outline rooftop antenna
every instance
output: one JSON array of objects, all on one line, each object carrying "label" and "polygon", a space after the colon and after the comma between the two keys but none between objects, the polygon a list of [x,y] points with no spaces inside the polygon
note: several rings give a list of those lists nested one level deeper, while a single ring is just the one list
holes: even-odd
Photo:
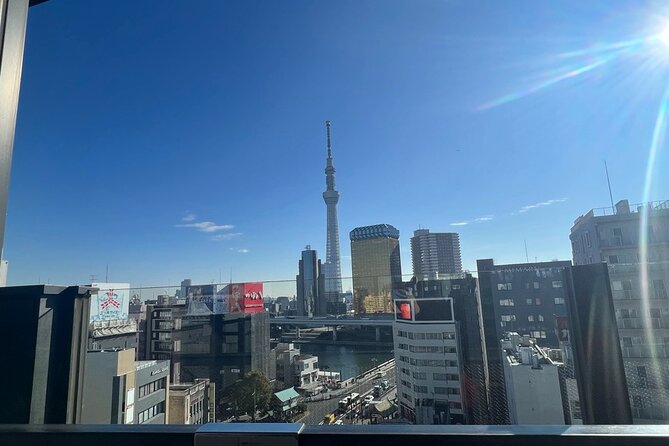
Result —
[{"label": "rooftop antenna", "polygon": [[221,268],[219,268],[219,282],[218,282],[219,284],[222,283],[222,277]]},{"label": "rooftop antenna", "polygon": [[524,243],[526,258],[526,263],[529,263],[529,259],[527,247],[526,239],[524,239]]},{"label": "rooftop antenna", "polygon": [[331,143],[330,131],[331,123],[328,119],[325,123],[326,125],[327,142],[327,146],[328,158],[332,158]]},{"label": "rooftop antenna", "polygon": [[105,282],[108,283],[109,281],[108,272],[109,274],[109,266],[107,263],[106,265]]},{"label": "rooftop antenna", "polygon": [[91,274],[90,277],[91,284],[96,282],[96,276],[95,274]]},{"label": "rooftop antenna", "polygon": [[612,195],[612,191],[611,186],[609,174],[607,164],[605,159],[604,161],[605,169],[608,187],[608,191],[609,191],[611,205],[613,214],[615,214],[615,210],[614,203]]}]

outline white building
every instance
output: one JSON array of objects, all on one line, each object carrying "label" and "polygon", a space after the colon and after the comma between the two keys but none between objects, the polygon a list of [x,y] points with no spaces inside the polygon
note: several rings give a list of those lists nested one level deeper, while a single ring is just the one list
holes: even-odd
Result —
[{"label": "white building", "polygon": [[284,387],[295,387],[303,389],[315,388],[319,386],[319,376],[318,357],[306,354],[301,354],[299,348],[292,343],[279,343],[276,348],[276,374],[277,380],[283,382]]},{"label": "white building", "polygon": [[506,338],[501,341],[509,416],[511,424],[536,424],[547,425],[556,424],[560,425],[565,423],[558,365],[552,361],[546,351],[535,344],[534,339],[514,333],[508,333]]},{"label": "white building", "polygon": [[[461,365],[459,359],[457,329],[452,313],[452,298],[419,299],[395,300],[396,311],[395,320],[393,325],[396,368],[397,394],[402,417],[416,424],[447,424],[464,423],[461,381]],[[444,320],[418,321],[415,316],[420,310],[421,302],[430,301],[430,307],[439,306],[451,309],[443,312],[452,316]]]}]

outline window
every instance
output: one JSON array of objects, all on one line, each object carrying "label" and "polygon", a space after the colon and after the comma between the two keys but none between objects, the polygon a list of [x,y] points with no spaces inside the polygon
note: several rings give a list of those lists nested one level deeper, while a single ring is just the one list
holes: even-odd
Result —
[{"label": "window", "polygon": [[657,280],[653,280],[653,285],[655,297],[657,299],[666,299],[668,298],[667,291],[665,287],[664,280],[660,279],[655,279]]},{"label": "window", "polygon": [[552,287],[555,288],[562,288],[563,286],[563,282],[560,280],[556,281],[552,281]]},{"label": "window", "polygon": [[531,331],[530,333],[531,337],[535,338],[536,339],[545,339],[546,337],[546,332],[544,331]]},{"label": "window", "polygon": [[589,231],[585,231],[583,234],[584,245],[587,247],[591,247],[591,241]]},{"label": "window", "polygon": [[543,315],[539,314],[538,317],[538,321],[540,322],[544,322],[544,318]]},{"label": "window", "polygon": [[410,376],[410,370],[405,368],[401,368],[401,372],[406,375]]},{"label": "window", "polygon": [[535,298],[535,305],[541,305],[542,303],[541,299],[539,298]]},{"label": "window", "polygon": [[166,382],[167,378],[166,377],[154,381],[147,384],[139,387],[138,392],[138,398],[142,398],[152,393],[165,388],[166,386]]},{"label": "window", "polygon": [[652,318],[660,318],[661,316],[661,310],[658,308],[651,308],[649,311],[651,319]]},{"label": "window", "polygon": [[408,344],[399,343],[398,345],[398,349],[403,350],[408,350]]},{"label": "window", "polygon": [[426,374],[426,372],[413,372],[413,378],[416,379],[423,380],[427,379]]},{"label": "window", "polygon": [[613,242],[614,246],[622,246],[622,229],[620,228],[613,228],[612,232],[613,234]]},{"label": "window", "polygon": [[138,416],[138,422],[141,424],[146,422],[158,415],[165,412],[165,402],[163,401],[158,404],[153,406],[146,410],[139,413]]},{"label": "window", "polygon": [[449,403],[449,407],[452,409],[462,409],[462,403],[458,402],[450,401]]},{"label": "window", "polygon": [[423,386],[415,385],[413,387],[414,392],[419,393],[427,393],[427,386]]},{"label": "window", "polygon": [[617,255],[610,255],[608,259],[608,263],[615,264],[619,263],[619,260]]},{"label": "window", "polygon": [[501,319],[503,322],[507,322],[516,321],[516,315],[501,315]]},{"label": "window", "polygon": [[534,322],[534,317],[533,315],[529,315],[527,316],[528,322]]},{"label": "window", "polygon": [[644,408],[644,404],[643,399],[641,395],[633,395],[633,406],[636,408]]},{"label": "window", "polygon": [[622,340],[623,347],[627,348],[631,348],[632,346],[632,338],[630,337],[623,337]]},{"label": "window", "polygon": [[500,302],[500,306],[514,306],[514,300],[510,298],[506,299],[501,299]]},{"label": "window", "polygon": [[646,367],[644,366],[637,366],[637,373],[639,381],[639,386],[643,388],[647,388],[648,386],[647,374]]},{"label": "window", "polygon": [[526,301],[526,305],[533,305],[534,302],[532,298],[527,298]]},{"label": "window", "polygon": [[498,283],[497,286],[498,290],[506,290],[508,291],[512,290],[512,283],[508,282],[506,283]]},{"label": "window", "polygon": [[437,395],[458,395],[461,393],[460,392],[459,388],[443,387],[435,387],[433,392]]},{"label": "window", "polygon": [[535,281],[533,284],[534,288],[535,289],[539,289],[540,287],[540,283]]},{"label": "window", "polygon": [[443,335],[443,339],[448,339],[450,340],[455,339],[455,333],[448,332],[444,332]]},{"label": "window", "polygon": [[459,375],[455,374],[441,373],[433,373],[433,379],[436,381],[459,381]]},{"label": "window", "polygon": [[563,298],[554,298],[554,304],[558,305],[559,304],[565,304],[565,299]]},{"label": "window", "polygon": [[458,284],[453,284],[451,287],[452,290],[458,290],[460,289],[460,285]]}]

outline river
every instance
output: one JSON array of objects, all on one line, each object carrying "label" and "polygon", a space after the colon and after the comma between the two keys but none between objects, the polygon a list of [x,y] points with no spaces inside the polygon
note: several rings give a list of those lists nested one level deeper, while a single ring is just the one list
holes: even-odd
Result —
[{"label": "river", "polygon": [[336,372],[341,372],[343,379],[347,379],[357,375],[381,363],[388,361],[394,357],[392,347],[351,346],[312,344],[306,343],[299,346],[302,353],[306,353],[318,356],[320,369]]}]

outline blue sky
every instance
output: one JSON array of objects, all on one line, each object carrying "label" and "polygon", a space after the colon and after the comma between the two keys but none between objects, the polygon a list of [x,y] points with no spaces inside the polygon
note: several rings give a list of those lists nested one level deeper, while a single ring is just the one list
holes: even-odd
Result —
[{"label": "blue sky", "polygon": [[[325,119],[332,120],[344,276],[350,275],[348,232],[357,226],[388,222],[400,230],[404,273],[411,273],[409,238],[417,227],[460,232],[464,267],[473,269],[477,258],[494,257],[499,263],[525,261],[524,239],[532,260],[571,259],[568,233],[575,217],[609,202],[602,160],[609,162],[614,198],[641,202],[651,136],[662,92],[669,77],[669,50],[641,47],[576,76],[578,69],[601,60],[592,55],[568,57],[564,54],[657,32],[667,9],[659,2],[591,1],[534,2],[448,1],[238,1],[158,2],[57,0],[30,9],[4,255],[10,262],[9,283],[86,283],[92,273],[102,279],[108,263],[111,279],[139,286],[176,284],[185,277],[206,283],[233,275],[233,280],[294,280],[301,248],[310,243],[324,257]],[[656,175],[650,199],[669,199],[666,175]],[[519,98],[488,109],[484,105],[510,94]],[[661,149],[656,167],[667,166],[666,150]]]}]

